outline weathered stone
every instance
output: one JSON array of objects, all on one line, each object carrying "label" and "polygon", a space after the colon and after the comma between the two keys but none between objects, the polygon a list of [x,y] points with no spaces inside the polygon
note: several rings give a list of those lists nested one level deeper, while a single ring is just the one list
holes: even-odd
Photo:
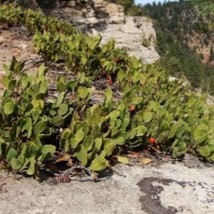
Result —
[{"label": "weathered stone", "polygon": [[90,24],[94,25],[92,24],[95,24],[99,23],[99,20],[97,18],[93,17],[89,18],[87,18],[87,20]]},{"label": "weathered stone", "polygon": [[152,20],[146,17],[126,17],[122,6],[102,0],[73,0],[62,6],[58,10],[56,14],[60,14],[60,17],[68,20],[75,25],[80,29],[92,35],[100,34],[103,37],[102,42],[103,44],[112,38],[114,39],[117,47],[123,48],[128,51],[132,55],[134,55],[140,59],[145,63],[152,63],[158,60],[159,56],[154,47],[156,42],[156,35],[155,31],[153,27]]},{"label": "weathered stone", "polygon": [[109,4],[107,4],[105,9],[107,13],[111,14],[112,13],[119,13],[120,12],[119,7],[118,5],[111,3]]},{"label": "weathered stone", "polygon": [[[152,25],[152,22],[144,17],[140,19],[138,19],[138,25],[140,22],[141,26],[140,28],[136,27],[136,24],[135,17],[126,17],[126,22],[122,24],[112,25],[113,24],[108,24],[105,28],[101,28],[100,32],[103,38],[102,41],[104,43],[108,41],[108,40],[112,38],[114,39],[116,43],[116,47],[123,48],[128,51],[130,55],[133,55],[140,59],[145,63],[152,63],[158,60],[159,56],[155,49],[154,44],[156,40],[156,35]],[[148,39],[149,43],[150,44],[146,47],[142,45],[143,38],[144,38]]]}]

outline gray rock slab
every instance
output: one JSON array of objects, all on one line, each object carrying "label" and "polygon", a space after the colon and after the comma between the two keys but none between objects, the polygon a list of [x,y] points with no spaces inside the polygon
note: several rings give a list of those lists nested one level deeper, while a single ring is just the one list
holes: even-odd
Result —
[{"label": "gray rock slab", "polygon": [[22,178],[18,180],[11,175],[0,170],[0,214],[18,213],[37,214],[53,214],[57,213],[70,214],[110,214],[114,213],[121,214],[176,214],[214,214],[214,170],[213,165],[206,165],[194,158],[188,156],[183,162],[170,163],[161,164],[158,168],[147,165],[143,167],[141,166],[115,165],[114,170],[121,174],[114,173],[110,178],[105,181],[95,183],[93,182],[80,182],[74,181],[70,183],[53,184],[49,181],[39,182],[31,178]]}]

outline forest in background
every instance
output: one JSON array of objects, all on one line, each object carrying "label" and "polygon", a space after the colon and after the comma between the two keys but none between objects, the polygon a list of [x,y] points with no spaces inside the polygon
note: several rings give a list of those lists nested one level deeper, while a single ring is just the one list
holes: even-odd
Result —
[{"label": "forest in background", "polygon": [[[182,1],[178,2],[169,2],[165,4],[155,4],[149,5],[149,4],[142,8],[143,14],[151,17],[154,21],[154,25],[157,36],[157,49],[161,57],[160,63],[169,71],[170,75],[178,77],[185,76],[194,88],[200,88],[206,92],[214,93],[214,86],[213,47],[212,42],[213,36],[212,32],[213,28],[211,24],[213,21],[213,15],[200,13],[190,2],[185,2]],[[199,47],[206,47],[210,51],[207,53],[203,53]],[[195,43],[190,49],[190,42]]]}]

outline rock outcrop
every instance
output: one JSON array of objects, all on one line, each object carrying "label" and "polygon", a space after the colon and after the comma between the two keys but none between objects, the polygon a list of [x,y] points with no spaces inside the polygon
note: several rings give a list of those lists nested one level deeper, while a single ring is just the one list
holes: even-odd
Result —
[{"label": "rock outcrop", "polygon": [[155,33],[151,20],[145,17],[138,17],[140,18],[132,17],[125,17],[125,21],[124,23],[116,24],[110,24],[106,25],[104,29],[102,27],[100,28],[96,28],[96,29],[102,36],[103,37],[102,41],[104,44],[108,40],[112,38],[116,41],[116,46],[124,49],[131,55],[133,55],[140,59],[145,63],[153,63],[159,59],[160,58],[158,54],[155,49],[156,34]]},{"label": "rock outcrop", "polygon": [[77,26],[81,30],[87,33],[94,35],[99,34],[103,37],[102,42],[104,43],[111,38],[114,39],[117,47],[123,48],[128,51],[132,55],[134,55],[139,58],[145,63],[152,63],[156,61],[160,58],[158,54],[155,49],[156,35],[152,22],[149,18],[145,17],[133,17],[125,16],[124,10],[122,6],[102,0],[68,0],[66,1],[60,1],[57,9],[49,11],[52,15],[56,15],[62,18],[67,20]]}]

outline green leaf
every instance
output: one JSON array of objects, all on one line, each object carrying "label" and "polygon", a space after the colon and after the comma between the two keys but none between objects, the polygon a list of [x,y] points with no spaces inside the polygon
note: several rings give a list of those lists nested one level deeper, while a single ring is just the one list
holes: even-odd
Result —
[{"label": "green leaf", "polygon": [[12,158],[10,162],[10,164],[13,170],[19,170],[22,166],[24,162],[21,160],[19,159],[21,158]]},{"label": "green leaf", "polygon": [[214,140],[212,140],[212,141],[208,143],[208,146],[211,152],[214,152]]},{"label": "green leaf", "polygon": [[124,136],[121,136],[117,137],[115,140],[114,138],[114,143],[117,145],[124,145],[126,141],[126,138]]},{"label": "green leaf", "polygon": [[88,97],[89,93],[89,92],[88,88],[80,86],[78,89],[77,93],[78,97],[79,98],[84,99]]},{"label": "green leaf", "polygon": [[52,155],[53,155],[54,151],[55,153],[56,147],[54,145],[50,145],[46,144],[47,145],[42,146],[41,153],[44,154],[48,154],[48,153]]},{"label": "green leaf", "polygon": [[47,71],[46,67],[45,67],[44,63],[39,67],[38,71],[37,76],[39,80],[43,80]]},{"label": "green leaf", "polygon": [[109,165],[107,160],[102,157],[99,157],[99,156],[95,158],[92,162],[90,166],[90,169],[94,171],[101,171],[105,169]]},{"label": "green leaf", "polygon": [[3,104],[3,110],[6,115],[9,115],[13,113],[15,109],[16,105],[15,101],[13,100],[15,99],[9,98],[5,100]]},{"label": "green leaf", "polygon": [[26,130],[27,132],[27,137],[30,138],[32,134],[32,130],[33,126],[32,127],[32,122],[31,118],[27,118],[25,123],[23,127],[22,126],[22,131]]},{"label": "green leaf", "polygon": [[23,127],[22,126],[22,130],[27,130],[27,131],[31,129],[32,129],[32,122],[31,118],[27,118]]},{"label": "green leaf", "polygon": [[139,126],[136,128],[137,133],[136,136],[144,136],[147,131],[147,127],[143,125]]},{"label": "green leaf", "polygon": [[56,106],[59,107],[62,103],[63,101],[65,96],[65,92],[61,92],[58,97],[57,100]]},{"label": "green leaf", "polygon": [[107,104],[111,102],[113,97],[113,93],[111,89],[107,89],[105,93],[105,104]]},{"label": "green leaf", "polygon": [[163,130],[161,131],[166,131],[170,129],[170,125],[167,121],[163,121],[160,126],[160,128]]},{"label": "green leaf", "polygon": [[31,112],[32,117],[34,125],[36,123],[40,115],[40,110],[36,109],[32,109]]},{"label": "green leaf", "polygon": [[[77,147],[79,142],[76,140],[78,139],[72,138],[69,139],[69,144],[70,144],[72,149],[76,149],[76,147]],[[66,143],[66,148],[69,148],[69,145]],[[68,141],[64,141],[66,142]],[[67,152],[67,149],[66,150]]]},{"label": "green leaf", "polygon": [[64,118],[60,116],[57,116],[53,117],[50,121],[54,126],[58,126],[58,127],[62,125],[64,122]]},{"label": "green leaf", "polygon": [[201,129],[197,129],[195,130],[193,135],[194,135],[195,144],[194,145],[196,146],[206,140],[208,136],[208,132],[205,130]]},{"label": "green leaf", "polygon": [[126,76],[126,72],[123,71],[125,70],[120,69],[118,73],[117,74],[117,80],[121,82],[122,81],[123,81]]},{"label": "green leaf", "polygon": [[39,93],[44,94],[47,92],[48,88],[48,84],[47,80],[45,80],[41,82],[39,90]]},{"label": "green leaf", "polygon": [[153,116],[152,112],[145,111],[143,114],[143,119],[145,123],[148,123],[152,120]]},{"label": "green leaf", "polygon": [[185,154],[186,152],[186,150],[180,151],[178,147],[173,147],[172,153],[172,157],[175,158],[179,157]]},{"label": "green leaf", "polygon": [[179,127],[176,126],[176,130],[177,129],[175,134],[176,134],[177,139],[178,138],[181,138],[186,129],[186,126],[184,125],[182,125]]},{"label": "green leaf", "polygon": [[4,76],[4,77],[1,78],[0,81],[2,85],[6,88],[10,87],[9,86],[9,82],[10,82],[9,78]]},{"label": "green leaf", "polygon": [[2,156],[3,152],[3,148],[4,140],[0,138],[0,156]]},{"label": "green leaf", "polygon": [[76,150],[75,155],[79,161],[80,161],[83,166],[85,166],[87,164],[88,160],[87,152],[84,146],[82,145],[81,145],[77,148],[77,152]]},{"label": "green leaf", "polygon": [[28,76],[26,74],[22,76],[21,79],[21,87],[24,89],[28,86],[29,80]]},{"label": "green leaf", "polygon": [[106,140],[108,141],[104,142],[104,149],[102,151],[101,156],[104,157],[110,156],[112,154],[116,147],[116,145],[113,140]]},{"label": "green leaf", "polygon": [[93,136],[89,135],[85,137],[83,143],[82,143],[87,151],[88,152],[92,150],[94,146]]},{"label": "green leaf", "polygon": [[136,128],[132,128],[130,131],[130,139],[132,139],[136,137],[137,133],[137,129]]},{"label": "green leaf", "polygon": [[62,79],[58,81],[57,84],[57,90],[61,92],[65,91],[67,86],[65,83],[66,82]]},{"label": "green leaf", "polygon": [[197,149],[197,150],[200,154],[201,156],[206,157],[210,156],[211,154],[211,150],[210,152],[209,146],[205,145],[207,146],[202,146]]},{"label": "green leaf", "polygon": [[12,80],[10,81],[9,82],[8,89],[12,91],[14,88],[16,84],[16,80]]},{"label": "green leaf", "polygon": [[64,103],[62,104],[61,104],[58,110],[59,117],[60,116],[61,116],[65,115],[68,111],[68,104]]},{"label": "green leaf", "polygon": [[209,158],[210,160],[214,162],[214,152]]},{"label": "green leaf", "polygon": [[30,164],[28,169],[26,173],[29,175],[31,175],[35,174],[35,169],[36,161],[34,157],[31,157],[29,160]]},{"label": "green leaf", "polygon": [[11,158],[16,158],[17,156],[17,151],[15,149],[11,148],[10,148],[7,154],[6,158],[8,161],[9,162],[13,159]]},{"label": "green leaf", "polygon": [[31,157],[36,157],[39,153],[41,149],[41,145],[37,144],[38,143],[31,141],[33,142],[30,142],[27,152],[27,156],[30,158]]},{"label": "green leaf", "polygon": [[35,125],[35,126],[33,130],[34,130],[35,135],[41,134],[42,133],[46,130],[47,126],[47,121],[41,121],[39,122]]},{"label": "green leaf", "polygon": [[90,114],[93,115],[100,115],[102,110],[100,105],[98,104],[93,105],[90,109]]},{"label": "green leaf", "polygon": [[81,142],[84,138],[85,135],[83,130],[81,129],[77,131],[75,135],[75,139],[77,142],[77,143]]},{"label": "green leaf", "polygon": [[114,121],[120,114],[120,112],[116,110],[113,110],[109,115],[109,117],[112,118],[110,119]]},{"label": "green leaf", "polygon": [[129,158],[122,156],[117,156],[118,163],[119,162],[125,164],[129,164]]},{"label": "green leaf", "polygon": [[53,145],[47,145],[49,144],[42,146],[42,148],[39,154],[39,158],[37,159],[37,163],[41,163],[45,160],[49,158],[53,157],[54,152],[56,151],[56,147]]},{"label": "green leaf", "polygon": [[33,99],[31,102],[34,108],[37,108],[42,109],[44,106],[44,100],[40,99]]},{"label": "green leaf", "polygon": [[101,149],[102,145],[102,138],[96,138],[94,142],[95,146],[95,147],[98,153]]}]

